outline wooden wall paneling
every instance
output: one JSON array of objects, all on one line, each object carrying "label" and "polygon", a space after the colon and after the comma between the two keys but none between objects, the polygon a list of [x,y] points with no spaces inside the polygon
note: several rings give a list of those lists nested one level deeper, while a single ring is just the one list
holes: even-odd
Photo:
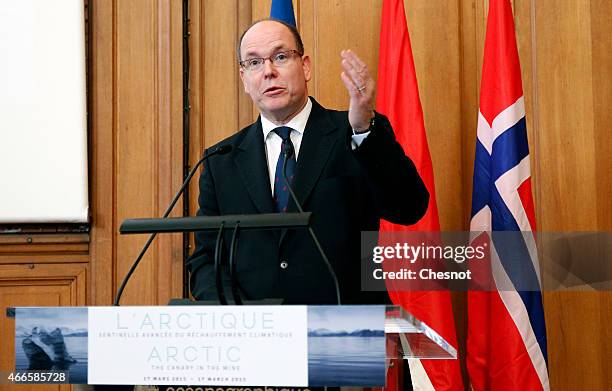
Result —
[{"label": "wooden wall paneling", "polygon": [[220,2],[204,2],[206,20],[202,31],[205,48],[205,55],[203,60],[204,86],[203,94],[204,113],[204,133],[205,145],[209,146],[236,132],[239,126],[238,121],[238,88],[239,83],[238,68],[235,51],[235,46],[238,27],[238,13],[237,0]]},{"label": "wooden wall paneling", "polygon": [[89,245],[89,234],[13,234],[0,236],[0,264],[35,263],[46,263],[89,262],[89,257],[88,251]]},{"label": "wooden wall paneling", "polygon": [[299,3],[299,19],[296,20],[303,43],[305,50],[311,57],[311,79],[308,84],[308,91],[311,96],[317,96],[315,72],[316,72],[319,65],[315,53],[315,44],[316,40],[315,35],[317,31],[317,27],[315,21],[315,4],[316,0],[301,0]]},{"label": "wooden wall paneling", "polygon": [[462,155],[461,140],[462,135],[461,110],[461,80],[459,27],[460,15],[458,2],[441,2],[405,1],[406,10],[421,101],[423,108],[425,125],[435,174],[437,203],[439,209],[440,223],[443,230],[461,230],[464,226],[464,215],[469,212],[463,207],[467,193],[463,189]]},{"label": "wooden wall paneling", "polygon": [[[236,132],[238,128],[245,119],[250,121],[251,107],[244,108],[240,103],[240,95],[244,93],[239,79],[237,61],[235,49],[237,37],[242,31],[242,25],[249,25],[251,18],[250,2],[244,1],[191,1],[190,6],[190,96],[190,165],[193,166],[202,155],[205,149]],[[196,212],[198,191],[197,180],[194,180],[190,187],[191,208],[192,214]]]},{"label": "wooden wall paneling", "polygon": [[536,7],[537,45],[537,88],[539,92],[540,160],[542,176],[539,183],[545,191],[541,192],[542,219],[540,225],[542,230],[587,230],[597,228],[592,225],[597,221],[597,205],[593,202],[584,202],[584,200],[595,200],[595,187],[598,179],[595,174],[595,136],[593,112],[594,99],[593,82],[593,62],[591,28],[591,6],[589,2],[570,2],[538,1]]},{"label": "wooden wall paneling", "polygon": [[549,358],[548,358],[551,388],[555,390],[574,390],[578,389],[606,391],[610,389],[610,375],[611,367],[609,354],[610,350],[609,328],[605,321],[610,319],[611,299],[612,295],[608,292],[546,292],[545,297],[545,302]]},{"label": "wooden wall paneling", "polygon": [[[183,182],[183,62],[182,58],[183,54],[183,11],[181,2],[168,0],[158,2],[157,52],[158,96],[157,106],[158,116],[156,131],[159,137],[157,156],[158,164],[158,186],[159,198],[157,206],[156,216],[162,216]],[[157,267],[157,304],[166,304],[172,297],[182,297],[183,281],[183,243],[182,234],[161,234],[156,238],[160,257],[156,261]],[[174,208],[171,216],[182,216],[183,199]]]},{"label": "wooden wall paneling", "polygon": [[[253,115],[252,105],[249,97],[244,92],[238,74],[238,67],[235,47],[237,40],[243,29],[251,23],[251,1],[191,1],[189,6],[190,24],[189,48],[190,52],[190,124],[189,157],[191,167],[199,160],[205,149],[229,136],[252,121]],[[198,209],[199,175],[191,183],[189,189],[189,212],[194,216]],[[193,235],[190,235],[190,254],[193,250]]]},{"label": "wooden wall paneling", "polygon": [[68,252],[66,253],[54,251],[50,253],[8,254],[0,254],[0,264],[28,264],[33,263],[44,264],[71,263],[88,263],[90,259],[89,254],[72,253]]},{"label": "wooden wall paneling", "polygon": [[[50,305],[65,306],[76,306],[85,305],[86,301],[87,279],[87,264],[58,264],[54,265],[42,264],[17,264],[15,265],[0,265],[0,286],[4,288],[19,286],[21,290],[15,288],[22,297],[16,297],[13,306],[23,305],[42,306]],[[28,290],[35,292],[35,297],[24,293]],[[18,302],[26,302],[29,304],[15,304]],[[57,292],[54,297],[50,292]],[[46,293],[39,295],[38,291]],[[49,304],[51,299],[54,304]],[[47,292],[51,295],[47,298]],[[5,304],[11,304],[7,300]]]},{"label": "wooden wall paneling", "polygon": [[[248,2],[252,3],[251,4],[251,22],[269,17],[272,0],[252,0]],[[292,3],[296,14],[299,14],[298,9],[301,6],[294,1]],[[299,23],[296,17],[296,23],[298,23],[298,28],[300,28]]]},{"label": "wooden wall paneling", "polygon": [[[168,1],[158,2],[117,2],[117,43],[116,140],[117,175],[116,191],[118,202],[116,212],[118,223],[129,217],[156,217],[161,215],[181,182],[182,162],[182,49],[182,13],[180,4]],[[179,235],[163,236],[152,246],[126,290],[125,302],[141,304],[165,304],[170,297],[181,293],[178,288],[182,279],[182,263],[181,239]],[[117,252],[117,280],[121,280],[147,238],[141,235],[132,237],[118,236],[116,240]],[[175,215],[180,215],[181,205],[179,201]]]},{"label": "wooden wall paneling", "polygon": [[608,325],[612,324],[612,292],[606,291],[608,292],[601,292],[596,295],[599,299],[599,305],[602,310],[601,313],[600,323],[603,327],[601,337],[602,345],[601,349],[602,353],[601,355],[602,377],[601,383],[604,389],[612,384],[612,364],[610,363],[612,356],[612,330]]},{"label": "wooden wall paneling", "polygon": [[[193,167],[203,154],[205,146],[204,137],[204,124],[205,108],[203,103],[204,95],[204,57],[206,53],[205,43],[203,35],[203,31],[206,20],[204,1],[189,1],[189,54],[190,58],[189,67],[189,168]],[[200,176],[196,175],[192,180],[189,187],[189,207],[190,215],[196,215],[199,190],[198,184]],[[193,246],[193,239],[190,244]],[[193,238],[193,234],[189,236]]]},{"label": "wooden wall paneling", "polygon": [[601,230],[612,230],[612,140],[610,136],[610,130],[612,123],[612,111],[610,107],[612,100],[612,41],[610,37],[612,33],[612,2],[601,0],[591,0],[591,52],[593,57],[591,70],[593,83],[593,137],[596,145],[593,154],[595,164],[594,168],[596,181],[594,192],[596,200],[597,216],[597,227]]},{"label": "wooden wall paneling", "polygon": [[[155,191],[158,186],[157,178],[158,168],[155,154],[159,147],[155,110],[158,98],[155,83],[157,79],[156,68],[157,16],[154,2],[146,1],[116,2],[116,45],[115,49],[116,87],[114,99],[115,105],[115,149],[116,179],[115,188],[116,204],[114,212],[117,225],[126,218],[135,217],[154,217],[159,196]],[[154,261],[158,256],[157,246],[152,246],[132,278],[124,294],[123,303],[154,304],[156,295]],[[117,253],[115,275],[118,284],[126,274],[130,266],[130,262],[136,257],[146,240],[144,235],[119,236],[115,228],[114,242]]]},{"label": "wooden wall paneling", "polygon": [[[540,200],[542,231],[609,230],[612,225],[611,217],[612,210],[609,193],[612,186],[609,160],[611,143],[607,133],[612,121],[608,108],[612,87],[608,77],[611,64],[609,40],[612,12],[609,4],[597,1],[573,3],[535,2],[537,87],[538,97]],[[609,292],[590,293],[582,292],[550,292],[545,295],[551,378],[551,387],[570,389],[582,388],[603,390],[610,388],[609,374],[612,370],[610,362],[610,333],[604,325],[612,309]]]},{"label": "wooden wall paneling", "polygon": [[[612,138],[610,138],[610,129],[612,125],[612,111],[609,106],[612,101],[612,80],[611,76],[612,62],[612,40],[608,37],[612,36],[612,3],[604,0],[591,0],[591,41],[593,58],[592,69],[594,92],[594,105],[593,109],[595,149],[594,153],[595,165],[594,169],[596,180],[594,192],[596,198],[597,218],[597,230],[602,231],[612,231]],[[601,371],[603,388],[612,386],[612,328],[608,327],[612,322],[612,292],[607,291],[596,295],[599,299],[601,332],[600,336],[601,350]]]},{"label": "wooden wall paneling", "polygon": [[[240,79],[238,79],[237,87],[238,119],[238,127],[241,129],[254,122],[258,115],[258,112],[249,95],[245,93]],[[237,20],[237,28],[234,43],[235,48],[243,32],[256,19],[253,15],[254,10],[259,9],[254,6],[251,1],[238,1]],[[239,61],[235,50],[234,60]]]},{"label": "wooden wall paneling", "polygon": [[[218,19],[228,14],[237,13],[236,2],[211,2],[203,1],[189,1],[189,50],[190,54],[189,73],[189,100],[190,104],[189,119],[189,168],[193,167],[202,156],[206,148],[228,136],[236,129],[228,130],[228,126],[222,128],[211,122],[207,115],[210,110],[218,112],[218,118],[225,116],[233,119],[237,114],[223,105],[213,105],[217,96],[222,95],[227,99],[237,96],[238,86],[229,83],[224,87],[218,83],[227,79],[227,73],[220,69],[212,70],[207,67],[206,57],[210,57],[209,61],[216,61],[217,57],[227,53],[219,53],[219,47],[210,47],[222,34],[228,35],[228,30],[212,31],[220,25],[209,26],[210,21],[214,20],[218,23],[231,24],[231,20],[225,21]],[[201,168],[192,180],[189,187],[189,215],[195,215],[198,209],[199,181],[199,175],[203,168]],[[222,87],[214,92],[208,80],[209,77],[217,80],[217,88]],[[189,253],[193,252],[193,235],[190,235],[190,244]],[[226,42],[231,38],[225,37]],[[229,31],[230,36],[234,31]]]},{"label": "wooden wall paneling", "polygon": [[115,254],[113,242],[115,223],[113,212],[116,198],[114,194],[115,173],[114,144],[115,113],[114,108],[115,71],[114,66],[115,56],[114,45],[115,35],[114,22],[115,14],[114,1],[93,1],[88,5],[92,7],[91,28],[90,76],[91,84],[89,92],[91,101],[90,122],[91,126],[90,141],[90,186],[91,234],[90,261],[92,274],[91,283],[91,296],[87,303],[94,305],[107,305],[112,303],[116,285],[113,270]]},{"label": "wooden wall paneling", "polygon": [[[92,264],[96,272],[94,303],[109,305],[119,283],[146,240],[145,236],[119,236],[118,228],[123,219],[137,217],[160,217],[182,179],[182,5],[178,2],[166,1],[152,2],[143,0],[130,2],[96,2],[93,11],[93,33],[92,56],[94,63],[92,92],[94,160],[93,199],[94,204]],[[127,288],[122,303],[151,304],[165,303],[169,297],[179,295],[182,278],[182,241],[179,235],[163,236],[152,246]],[[97,67],[97,59],[105,67]],[[180,202],[175,213],[180,214]]]}]

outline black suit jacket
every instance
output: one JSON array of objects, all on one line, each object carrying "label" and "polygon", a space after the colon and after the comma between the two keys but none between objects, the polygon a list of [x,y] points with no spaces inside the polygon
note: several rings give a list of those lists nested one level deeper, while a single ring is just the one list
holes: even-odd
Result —
[{"label": "black suit jacket", "polygon": [[[427,209],[429,195],[413,164],[396,141],[390,125],[384,116],[377,114],[374,127],[358,149],[352,151],[350,143],[352,133],[346,112],[324,109],[312,97],[313,107],[304,132],[295,172],[293,187],[304,210],[313,212],[313,227],[339,279],[343,303],[370,303],[373,296],[360,290],[360,266],[365,260],[360,260],[360,231],[378,231],[380,218],[401,224],[412,224],[419,220]],[[332,304],[337,302],[332,279],[307,230],[278,231],[243,231],[240,236],[236,273],[240,288],[249,299],[282,298],[289,304]],[[218,144],[230,144],[233,148],[229,154],[215,156],[209,159],[200,178],[199,215],[274,213],[261,121],[259,120]],[[213,300],[217,298],[213,263],[216,234],[196,233],[196,250],[187,262],[191,277],[191,292],[198,300]],[[290,201],[289,211],[296,211],[295,205]],[[224,274],[225,286],[229,287],[228,276]],[[280,267],[281,262],[286,262],[287,268]],[[224,242],[229,243],[229,233]]]}]

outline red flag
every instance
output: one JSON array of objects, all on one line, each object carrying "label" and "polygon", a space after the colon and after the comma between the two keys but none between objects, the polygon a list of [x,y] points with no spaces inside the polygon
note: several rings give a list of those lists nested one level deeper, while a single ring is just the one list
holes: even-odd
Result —
[{"label": "red flag", "polygon": [[[381,220],[381,231],[385,232],[410,230],[419,231],[439,231],[440,227],[435,195],[434,175],[425,130],[414,64],[404,8],[403,0],[383,0],[378,76],[377,110],[388,117],[398,140],[405,152],[415,164],[430,194],[429,207],[424,217],[415,225],[408,227],[395,225]],[[456,348],[457,342],[450,295],[449,291],[389,291],[393,303],[398,304],[431,327]],[[411,363],[411,375],[414,388],[442,390],[463,390],[463,383],[459,364],[459,360],[420,360],[420,366],[418,362]]]}]

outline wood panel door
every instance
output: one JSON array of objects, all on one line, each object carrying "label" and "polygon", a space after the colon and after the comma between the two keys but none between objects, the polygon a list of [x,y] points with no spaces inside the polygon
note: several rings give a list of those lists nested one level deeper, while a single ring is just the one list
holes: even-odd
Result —
[{"label": "wood panel door", "polygon": [[[14,318],[7,317],[5,309],[9,307],[26,306],[81,306],[86,304],[87,269],[86,264],[36,264],[0,265],[0,308],[2,308],[0,327],[0,368],[7,370],[15,367],[15,325]],[[0,390],[70,390],[72,386],[66,385],[0,385]]]}]

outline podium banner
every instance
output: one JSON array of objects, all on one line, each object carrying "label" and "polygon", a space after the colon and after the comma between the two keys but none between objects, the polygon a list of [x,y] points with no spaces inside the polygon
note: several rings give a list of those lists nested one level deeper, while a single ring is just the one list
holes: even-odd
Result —
[{"label": "podium banner", "polygon": [[75,384],[194,385],[223,386],[383,386],[385,381],[385,306],[170,306],[166,307],[19,307],[15,309],[15,344],[16,372],[42,371],[66,373],[67,382]]}]

